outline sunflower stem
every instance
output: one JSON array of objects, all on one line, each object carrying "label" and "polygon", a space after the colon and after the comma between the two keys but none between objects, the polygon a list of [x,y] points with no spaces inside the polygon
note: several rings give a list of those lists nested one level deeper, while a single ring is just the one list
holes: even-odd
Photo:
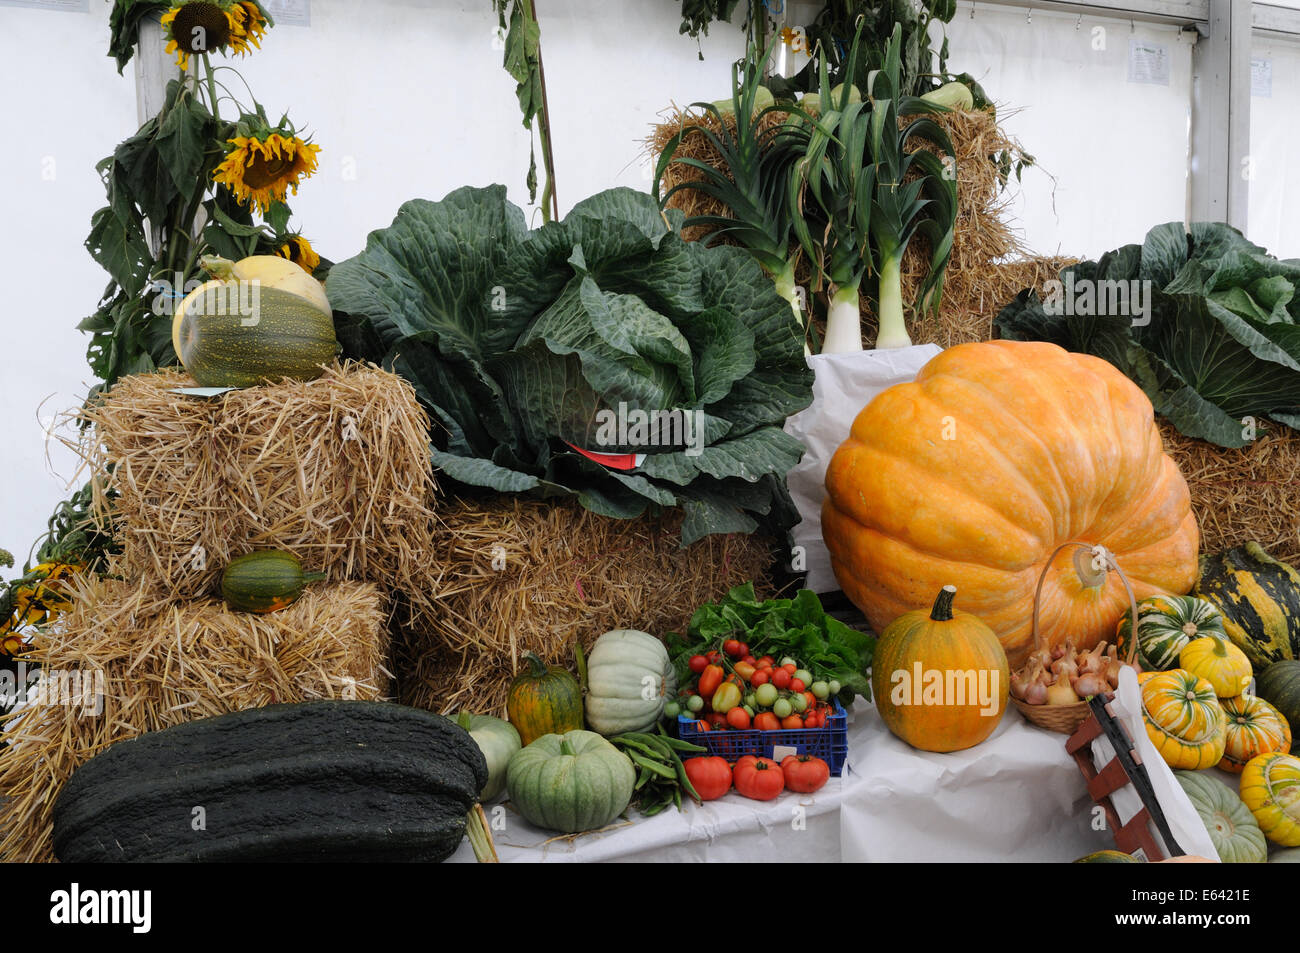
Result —
[{"label": "sunflower stem", "polygon": [[213,117],[219,121],[219,103],[215,83],[213,70],[208,53],[205,51],[200,54],[202,59],[208,94],[210,100],[209,104]]}]

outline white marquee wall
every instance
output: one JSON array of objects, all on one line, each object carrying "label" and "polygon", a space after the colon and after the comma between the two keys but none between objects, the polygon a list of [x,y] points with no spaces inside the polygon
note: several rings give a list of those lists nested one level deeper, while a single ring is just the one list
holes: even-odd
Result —
[{"label": "white marquee wall", "polygon": [[[339,260],[358,252],[370,230],[387,225],[401,202],[412,197],[438,198],[460,185],[506,182],[512,199],[523,206],[528,139],[492,38],[495,21],[488,0],[312,0],[310,27],[277,26],[259,54],[235,64],[272,113],[286,108],[322,145],[322,171],[292,200],[302,229],[324,254]],[[55,446],[46,465],[45,417],[78,404],[91,382],[77,322],[93,308],[108,279],[81,247],[91,215],[104,199],[93,165],[135,128],[135,91],[130,69],[120,78],[106,53],[109,0],[89,0],[89,13],[64,13],[0,6],[0,85],[12,134],[0,154],[0,268],[10,293],[0,371],[0,543],[22,558],[76,471],[73,456]],[[1170,85],[1140,86],[1126,81],[1130,24],[1094,19],[996,9],[980,2],[972,19],[964,2],[949,30],[952,68],[975,73],[1003,106],[1006,126],[1041,163],[1014,193],[1011,207],[1028,244],[1037,251],[1092,255],[1142,236],[1151,225],[1184,217],[1191,48],[1172,28],[1136,26],[1133,36],[1170,45]],[[543,0],[540,9],[562,211],[593,192],[616,185],[649,186],[639,144],[665,105],[724,96],[731,63],[744,49],[739,29],[716,25],[700,62],[695,42],[677,34],[678,0]],[[1252,187],[1252,238],[1285,255],[1300,256],[1294,227],[1300,195],[1292,165],[1296,134],[1283,119],[1300,81],[1297,48],[1273,43],[1273,98],[1255,101],[1256,180]],[[1106,50],[1092,49],[1093,26],[1107,29]]]}]

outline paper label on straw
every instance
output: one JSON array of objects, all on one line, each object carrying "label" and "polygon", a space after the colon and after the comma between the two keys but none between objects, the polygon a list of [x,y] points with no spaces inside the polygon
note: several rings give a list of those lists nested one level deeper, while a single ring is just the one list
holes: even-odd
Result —
[{"label": "paper label on straw", "polygon": [[214,397],[238,389],[233,387],[193,387],[189,388],[171,388],[170,392],[192,397],[209,398]]}]

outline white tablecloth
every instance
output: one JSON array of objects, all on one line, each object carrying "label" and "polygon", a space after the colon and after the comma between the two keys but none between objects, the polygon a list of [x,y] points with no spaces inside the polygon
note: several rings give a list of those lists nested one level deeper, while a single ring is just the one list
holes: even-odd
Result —
[{"label": "white tablecloth", "polygon": [[[1031,727],[1011,708],[991,738],[973,749],[943,755],[917,751],[889,734],[871,706],[860,698],[849,715],[849,771],[814,795],[784,794],[772,802],[755,802],[731,793],[719,800],[646,819],[631,809],[630,822],[603,831],[564,839],[531,826],[502,801],[484,807],[491,821],[504,827],[493,832],[501,862],[722,862],[779,856],[783,861],[960,862],[1068,862],[1093,851],[1115,847],[1109,831],[1093,829],[1094,813],[1080,772],[1064,748],[1066,736]],[[450,860],[474,862],[467,841]]]}]

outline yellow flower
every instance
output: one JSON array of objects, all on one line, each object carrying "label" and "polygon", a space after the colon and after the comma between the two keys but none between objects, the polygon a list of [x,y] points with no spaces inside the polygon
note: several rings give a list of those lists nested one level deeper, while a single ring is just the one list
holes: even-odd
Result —
[{"label": "yellow flower", "polygon": [[244,55],[250,52],[250,47],[260,48],[260,41],[267,27],[267,21],[258,4],[247,0],[240,0],[231,7],[229,14],[232,27],[232,32],[230,45],[233,52]]},{"label": "yellow flower", "polygon": [[206,52],[228,52],[246,55],[253,47],[260,48],[260,41],[269,23],[257,2],[249,0],[184,0],[174,4],[160,19],[168,42],[166,53],[175,54],[180,69],[187,70],[189,56]]},{"label": "yellow flower", "polygon": [[290,189],[296,194],[299,180],[313,174],[317,167],[317,154],[321,147],[306,142],[296,136],[272,132],[263,137],[253,136],[239,136],[229,141],[231,147],[226,158],[214,171],[214,180],[229,187],[239,201],[246,205],[255,203],[263,215],[274,202],[285,200]]},{"label": "yellow flower", "polygon": [[314,250],[308,240],[301,236],[295,236],[278,249],[277,254],[290,260],[299,265],[310,274],[320,265],[320,257]]}]

